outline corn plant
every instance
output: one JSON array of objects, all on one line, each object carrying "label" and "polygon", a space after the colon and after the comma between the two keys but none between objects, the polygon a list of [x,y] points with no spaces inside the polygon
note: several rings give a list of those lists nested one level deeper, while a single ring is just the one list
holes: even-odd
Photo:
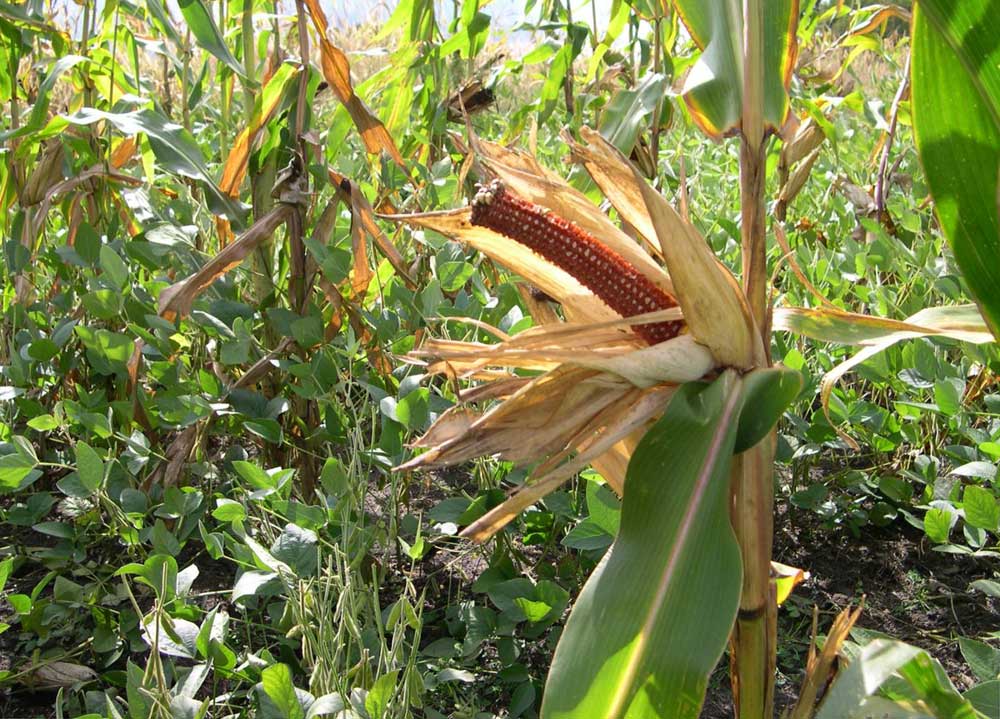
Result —
[{"label": "corn plant", "polygon": [[[916,336],[947,336],[978,343],[994,341],[978,313],[968,307],[928,309],[900,323],[833,310],[771,307],[764,190],[766,148],[772,136],[785,130],[790,165],[815,149],[816,134],[789,127],[788,85],[796,55],[797,5],[790,3],[676,1],[676,9],[703,54],[688,76],[684,99],[696,124],[713,139],[739,138],[742,272],[740,283],[720,266],[695,228],[645,182],[639,171],[599,134],[581,128],[582,144],[567,138],[573,154],[637,238],[625,234],[581,195],[528,156],[473,139],[471,145],[486,177],[468,210],[394,218],[459,239],[514,271],[562,306],[565,324],[542,304],[531,307],[541,325],[512,337],[488,327],[501,341],[493,346],[432,339],[412,357],[431,373],[483,381],[415,443],[427,449],[402,469],[461,462],[486,453],[537,466],[512,497],[464,530],[467,537],[485,539],[589,462],[624,499],[619,537],[580,593],[553,659],[542,709],[542,717],[698,717],[710,673],[729,643],[736,717],[772,717],[779,575],[771,569],[773,425],[800,389],[795,373],[769,367],[770,332],[774,329],[867,346],[825,378],[824,403],[837,379],[860,362],[899,340]],[[980,273],[973,286],[989,323],[995,291],[987,278],[1000,263],[988,261],[996,246],[996,104],[989,100],[996,65],[978,63],[987,49],[969,25],[985,9],[980,2],[950,13],[932,2],[933,33],[917,23],[916,37],[931,50],[947,55],[962,40],[952,71],[975,67],[968,88],[986,96],[979,122],[987,151],[968,164],[966,181],[981,180],[975,191],[981,234],[970,238],[963,207],[947,201],[939,212],[968,273]],[[906,716],[975,716],[975,711],[936,670],[926,653],[887,641],[867,648],[822,700],[817,717],[859,716],[875,710],[910,711]],[[820,689],[832,675],[832,660],[858,614],[844,613],[822,653],[812,653],[795,718],[814,715]],[[964,192],[943,156],[949,126],[937,117],[927,123],[939,143],[928,170],[946,175],[930,180],[942,200]],[[944,69],[916,54],[913,71],[925,73],[914,88],[946,94]],[[908,682],[912,694],[888,699],[868,696],[896,671]],[[785,202],[809,175],[807,168],[784,181]],[[494,368],[542,371],[534,376],[494,373]],[[481,413],[468,405],[500,398],[502,402]],[[774,234],[784,243],[784,230],[776,220]]]}]

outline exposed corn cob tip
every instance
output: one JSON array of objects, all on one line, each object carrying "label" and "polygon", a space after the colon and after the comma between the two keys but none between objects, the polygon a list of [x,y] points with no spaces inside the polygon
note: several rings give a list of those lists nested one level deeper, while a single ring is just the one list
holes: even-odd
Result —
[{"label": "exposed corn cob tip", "polygon": [[[471,206],[471,224],[489,228],[525,246],[574,277],[623,318],[678,306],[674,297],[656,285],[619,254],[573,223],[539,206],[518,197],[508,190],[500,180],[496,179],[485,185],[478,185]],[[656,344],[674,338],[684,330],[684,322],[670,321],[632,325],[634,333],[649,344]]]}]

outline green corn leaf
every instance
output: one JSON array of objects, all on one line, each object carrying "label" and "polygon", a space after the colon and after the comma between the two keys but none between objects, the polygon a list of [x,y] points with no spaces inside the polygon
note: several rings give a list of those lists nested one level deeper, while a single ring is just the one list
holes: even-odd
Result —
[{"label": "green corn leaf", "polygon": [[205,4],[200,0],[179,0],[178,4],[187,24],[198,44],[231,69],[239,76],[244,79],[249,79],[245,74],[244,69],[228,48],[221,32]]},{"label": "green corn leaf", "polygon": [[[684,98],[696,123],[711,137],[720,137],[739,128],[742,110],[744,77],[742,56],[743,4],[741,0],[675,0],[675,6],[702,54],[686,80]],[[791,0],[776,0],[765,4],[763,32],[764,37],[763,78],[764,124],[779,129],[784,123],[789,107],[787,92],[796,55],[797,4]]]},{"label": "green corn leaf", "polygon": [[1000,170],[1000,46],[996,42],[996,28],[1000,26],[1000,5],[994,0],[924,0],[914,7],[912,38],[912,113],[916,142],[943,232],[951,244],[957,262],[994,336],[1000,337],[1000,222],[998,218],[998,174]]},{"label": "green corn leaf", "polygon": [[145,134],[156,157],[162,167],[168,171],[200,181],[205,191],[207,201],[212,212],[228,219],[236,229],[243,229],[248,209],[221,190],[206,167],[202,152],[195,140],[182,126],[172,123],[156,111],[148,109],[126,113],[111,113],[89,108],[83,108],[72,115],[59,117],[52,120],[41,134],[50,135],[60,134],[67,124],[88,125],[104,119],[126,135]]},{"label": "green corn leaf", "polygon": [[618,539],[584,588],[562,634],[549,676],[542,711],[543,719],[642,717],[697,718],[703,701],[709,675],[723,652],[737,612],[741,582],[740,554],[729,520],[729,472],[743,397],[743,381],[730,371],[709,386],[695,382],[681,387],[662,418],[641,441],[629,465]]}]

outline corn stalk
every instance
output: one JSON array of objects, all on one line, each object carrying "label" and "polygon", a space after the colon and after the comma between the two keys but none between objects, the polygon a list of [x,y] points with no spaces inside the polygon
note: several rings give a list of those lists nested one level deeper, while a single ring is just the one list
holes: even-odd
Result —
[{"label": "corn stalk", "polygon": [[[743,563],[742,588],[738,618],[732,635],[731,676],[736,716],[740,719],[755,719],[773,716],[773,690],[776,647],[776,605],[769,578],[773,531],[773,462],[775,433],[773,429],[762,442],[738,458],[734,464],[731,485],[733,498],[732,521]],[[760,330],[765,366],[769,364],[769,318],[764,191],[765,167],[765,142],[763,92],[763,5],[761,0],[743,0],[743,64],[742,129],[740,140],[740,184],[743,287],[753,319]]]}]

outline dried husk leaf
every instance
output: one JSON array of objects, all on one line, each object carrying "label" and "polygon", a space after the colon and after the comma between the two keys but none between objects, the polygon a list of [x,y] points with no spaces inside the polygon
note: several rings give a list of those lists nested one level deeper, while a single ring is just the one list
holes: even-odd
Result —
[{"label": "dried husk leaf", "polygon": [[562,304],[568,320],[574,322],[596,322],[618,319],[618,315],[568,273],[546,261],[525,246],[487,228],[471,225],[471,211],[467,208],[452,211],[391,216],[391,219],[435,231],[471,246],[496,262],[512,270]]},{"label": "dried husk leaf", "polygon": [[64,149],[61,141],[57,139],[47,144],[42,151],[26,181],[18,202],[24,207],[30,207],[43,201],[50,190],[62,181],[62,168],[64,156]]},{"label": "dried husk leaf", "polygon": [[569,185],[561,178],[543,167],[530,155],[484,141],[476,141],[474,145],[486,166],[498,175],[503,182],[518,195],[571,221],[619,254],[656,285],[674,295],[672,282],[664,268],[655,262],[648,252],[610,220],[605,214],[584,195]]},{"label": "dried husk leaf", "polygon": [[821,403],[824,413],[841,438],[854,449],[859,449],[855,440],[835,426],[829,414],[829,401],[834,386],[850,370],[900,341],[928,336],[940,336],[976,344],[983,344],[996,341],[983,322],[974,304],[959,306],[926,308],[902,321],[845,312],[833,309],[779,308],[774,315],[774,329],[786,330],[824,341],[863,345],[861,350],[826,373],[821,381],[820,388]]},{"label": "dried husk leaf", "polygon": [[668,267],[676,268],[674,279],[678,300],[683,309],[686,322],[696,340],[710,350],[717,363],[722,366],[746,369],[763,364],[763,349],[743,294],[736,280],[718,261],[705,241],[694,228],[686,224],[662,196],[637,177],[659,238]]},{"label": "dried husk leaf", "polygon": [[257,247],[267,240],[279,226],[285,222],[296,209],[291,205],[279,203],[276,207],[255,222],[240,238],[223,249],[191,276],[161,291],[158,301],[160,315],[169,320],[189,315],[196,297],[217,279],[239,264]]},{"label": "dried husk leaf", "polygon": [[[420,348],[410,353],[412,357],[429,358],[428,372],[468,379],[488,366],[495,366],[544,371],[565,364],[597,369],[625,378],[636,387],[647,387],[662,383],[681,383],[702,377],[715,365],[711,353],[686,334],[665,342],[650,346],[643,346],[621,329],[627,323],[634,323],[635,318],[591,325],[559,324],[532,328],[499,343],[489,344],[451,340],[430,339]],[[647,317],[677,316],[676,309],[647,314]]]},{"label": "dried husk leaf", "polygon": [[744,296],[735,279],[717,259],[696,228],[684,221],[668,202],[646,182],[630,162],[597,132],[581,129],[581,135],[589,143],[585,146],[576,146],[575,150],[598,185],[625,220],[652,241],[654,236],[660,246],[687,324],[696,339],[709,348],[718,364],[747,369],[763,358],[762,352]]},{"label": "dried husk leaf", "polygon": [[786,207],[791,203],[801,190],[809,176],[815,162],[819,155],[820,150],[817,148],[805,158],[802,162],[797,165],[781,188],[779,193],[778,202],[781,206]]},{"label": "dried husk leaf", "polygon": [[[450,440],[433,446],[429,451],[400,466],[401,471],[421,466],[456,464],[481,456],[497,455],[515,463],[531,461],[550,452],[552,447],[564,447],[579,426],[585,425],[605,407],[614,402],[622,393],[630,391],[630,385],[622,380],[616,387],[596,371],[571,367],[560,367],[539,377],[470,424],[464,432]],[[425,437],[416,441],[418,446],[425,446]],[[448,432],[454,431],[454,425],[449,421]]]},{"label": "dried husk leaf", "polygon": [[[345,176],[330,169],[327,174],[338,189],[338,194],[350,204],[352,215],[352,233],[356,223],[360,223],[361,227],[373,240],[381,252],[410,289],[415,289],[417,285],[409,273],[404,258],[398,249],[379,227],[375,221],[375,213],[373,207],[357,185],[349,180]],[[390,219],[394,216],[388,215]]]},{"label": "dried husk leaf", "polygon": [[[660,414],[675,391],[674,387],[664,386],[652,391],[641,392],[634,390],[623,396],[614,408],[615,412],[601,425],[587,430],[591,437],[581,443],[580,452],[572,459],[545,473],[536,475],[504,502],[467,527],[460,535],[478,542],[487,540],[529,506],[556,489],[564,482],[590,464],[594,465],[615,491],[621,494],[623,488],[624,468],[621,472],[599,467],[603,460],[613,465],[630,454],[622,440],[645,430],[647,424]],[[543,472],[548,464],[540,468]]]},{"label": "dried husk leaf", "polygon": [[789,169],[798,162],[818,149],[825,139],[825,131],[810,117],[799,125],[794,137],[782,147],[779,157],[779,172],[781,177],[786,176]]}]

